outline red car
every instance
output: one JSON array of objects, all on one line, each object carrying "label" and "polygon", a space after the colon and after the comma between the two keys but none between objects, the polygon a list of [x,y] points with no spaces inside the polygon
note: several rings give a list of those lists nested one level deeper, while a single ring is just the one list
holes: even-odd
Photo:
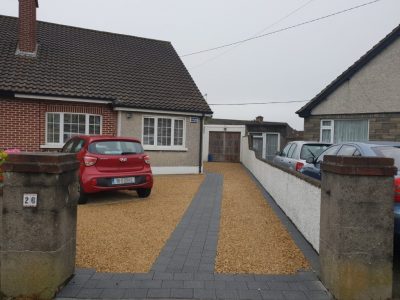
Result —
[{"label": "red car", "polygon": [[142,146],[139,140],[132,138],[105,136],[92,136],[81,135],[73,137],[67,141],[62,150],[65,153],[76,153],[78,159],[80,163],[79,177],[80,183],[80,195],[79,204],[87,203],[87,194],[95,193],[103,191],[128,189],[132,190],[136,190],[139,197],[144,198],[150,195],[153,184],[153,178],[151,169],[149,156],[145,154]]}]

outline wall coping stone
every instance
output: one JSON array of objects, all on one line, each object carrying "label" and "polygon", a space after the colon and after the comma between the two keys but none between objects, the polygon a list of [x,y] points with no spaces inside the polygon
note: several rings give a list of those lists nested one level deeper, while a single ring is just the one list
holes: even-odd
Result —
[{"label": "wall coping stone", "polygon": [[393,176],[397,174],[397,169],[394,165],[394,159],[390,158],[378,157],[364,157],[342,156],[336,156],[326,155],[321,165],[321,169],[326,172],[345,175],[378,176]]},{"label": "wall coping stone", "polygon": [[3,163],[2,168],[4,172],[32,173],[39,173],[60,174],[69,171],[78,169],[79,163],[76,158],[76,154],[61,153],[25,152],[20,153],[12,154],[8,154],[7,160]]}]

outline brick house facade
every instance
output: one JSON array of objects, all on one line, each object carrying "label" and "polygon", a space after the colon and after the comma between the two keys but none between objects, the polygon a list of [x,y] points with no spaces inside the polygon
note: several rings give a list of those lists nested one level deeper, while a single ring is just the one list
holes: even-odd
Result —
[{"label": "brick house facade", "polygon": [[202,140],[203,118],[213,115],[210,108],[170,42],[36,21],[36,11],[39,6],[39,0],[19,0],[19,18],[0,16],[0,149],[17,148],[23,151],[55,151],[61,149],[67,139],[74,135],[83,134],[121,135],[139,138],[148,154],[153,157],[152,164],[154,173],[201,173]]},{"label": "brick house facade", "polygon": [[14,99],[5,97],[0,100],[0,127],[1,131],[0,150],[11,147],[20,149],[22,151],[34,151],[55,150],[46,145],[46,113],[53,112],[67,112],[77,114],[90,114],[102,116],[102,134],[109,135],[117,135],[117,112],[113,111],[111,107],[106,105],[96,104],[71,103],[67,102],[41,101],[26,99]]},{"label": "brick house facade", "polygon": [[307,104],[296,113],[304,119],[304,139],[309,140],[318,140],[326,142],[363,141],[400,141],[400,25],[344,72]]}]

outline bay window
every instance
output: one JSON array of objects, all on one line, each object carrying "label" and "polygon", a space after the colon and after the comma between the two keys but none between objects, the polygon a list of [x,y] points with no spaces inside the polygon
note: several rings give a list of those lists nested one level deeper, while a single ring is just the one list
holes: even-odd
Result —
[{"label": "bay window", "polygon": [[368,141],[368,130],[369,125],[368,120],[321,120],[320,142],[334,143],[349,142],[364,141]]},{"label": "bay window", "polygon": [[184,140],[185,128],[185,118],[165,117],[145,116],[143,119],[143,136],[142,140],[144,145],[146,149],[173,149],[179,150],[184,149],[185,138]]},{"label": "bay window", "polygon": [[71,136],[83,134],[86,135],[92,135],[101,134],[101,116],[99,115],[82,114],[70,113],[63,113],[54,112],[46,114],[46,145],[63,145]]}]

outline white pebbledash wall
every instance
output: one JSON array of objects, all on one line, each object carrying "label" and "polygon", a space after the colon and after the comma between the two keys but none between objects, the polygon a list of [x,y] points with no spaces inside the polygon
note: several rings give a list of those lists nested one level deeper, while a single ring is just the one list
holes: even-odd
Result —
[{"label": "white pebbledash wall", "polygon": [[287,172],[281,170],[275,167],[270,164],[256,158],[254,151],[249,149],[248,144],[248,137],[242,138],[242,162],[257,179],[274,199],[280,207],[291,220],[316,251],[319,252],[320,215],[321,191],[318,187],[306,181]]}]

